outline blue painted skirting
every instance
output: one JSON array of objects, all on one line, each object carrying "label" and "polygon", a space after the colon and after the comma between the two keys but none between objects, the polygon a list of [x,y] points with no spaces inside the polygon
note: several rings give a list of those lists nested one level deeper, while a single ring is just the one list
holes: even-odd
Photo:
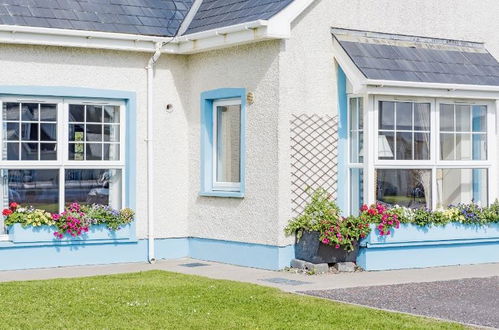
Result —
[{"label": "blue painted skirting", "polygon": [[385,237],[379,237],[375,230],[362,242],[357,264],[366,270],[379,270],[432,267],[464,264],[499,263],[499,223],[482,226],[476,226],[457,223],[452,223],[445,226],[422,227],[414,225],[403,225],[398,229],[392,230],[392,235]]},{"label": "blue painted skirting", "polygon": [[[86,265],[107,264],[131,262],[147,262],[147,239],[129,242],[76,242],[72,244],[58,244],[48,243],[35,245],[31,244],[18,245],[8,242],[0,242],[0,270],[8,270]],[[237,265],[274,270],[281,269],[289,265],[291,260],[294,256],[294,249],[292,245],[284,247],[196,238],[172,238],[155,240],[157,259],[172,259],[186,257],[190,257],[202,260],[215,261]]]}]

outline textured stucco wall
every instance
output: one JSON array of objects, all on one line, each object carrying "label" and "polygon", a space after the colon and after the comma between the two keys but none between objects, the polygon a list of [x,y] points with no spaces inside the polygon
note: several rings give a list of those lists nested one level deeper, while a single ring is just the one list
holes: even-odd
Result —
[{"label": "textured stucco wall", "polygon": [[[188,60],[190,89],[188,110],[186,114],[189,124],[189,236],[273,245],[277,245],[278,229],[277,222],[278,170],[277,133],[279,102],[279,61],[280,41],[268,41],[190,56]],[[246,149],[246,196],[242,199],[198,196],[200,184],[199,144],[200,138],[200,93],[217,88],[244,88],[255,93],[255,103],[247,106]]]},{"label": "textured stucco wall", "polygon": [[[291,38],[283,43],[280,58],[280,101],[279,142],[279,168],[284,169],[289,165],[289,116],[294,113],[326,113],[332,115],[337,115],[336,84],[336,76],[333,60],[331,27],[336,27],[383,32],[486,42],[486,48],[499,59],[499,21],[497,17],[499,10],[499,2],[495,0],[482,0],[471,3],[466,0],[404,0],[317,0],[304,13],[293,22]],[[289,171],[281,170],[279,181],[279,224],[282,229],[291,216],[289,202],[290,180]],[[280,229],[279,244],[286,244],[292,241],[285,237]]]},{"label": "textured stucco wall", "polygon": [[[147,234],[146,207],[147,203],[146,194],[146,111],[147,107],[146,90],[146,75],[145,66],[151,54],[34,46],[0,45],[0,85],[24,85],[80,87],[131,91],[137,93],[137,176],[136,180],[137,232],[139,238],[144,238]],[[158,237],[187,237],[187,183],[188,171],[186,165],[188,157],[187,121],[183,109],[185,97],[181,98],[188,86],[186,79],[186,57],[163,56],[158,64],[155,80],[155,168],[155,196],[156,232]],[[175,104],[175,111],[168,113],[164,110],[166,103]]]}]

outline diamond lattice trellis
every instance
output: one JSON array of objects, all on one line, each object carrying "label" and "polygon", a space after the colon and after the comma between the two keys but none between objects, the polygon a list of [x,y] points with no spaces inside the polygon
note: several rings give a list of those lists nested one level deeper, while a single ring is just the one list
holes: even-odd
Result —
[{"label": "diamond lattice trellis", "polygon": [[292,208],[293,216],[300,214],[309,198],[307,191],[308,188],[315,189],[321,187],[328,191],[336,198],[337,153],[338,131],[338,122],[336,117],[303,114],[301,115],[294,115],[291,121],[291,170]]}]

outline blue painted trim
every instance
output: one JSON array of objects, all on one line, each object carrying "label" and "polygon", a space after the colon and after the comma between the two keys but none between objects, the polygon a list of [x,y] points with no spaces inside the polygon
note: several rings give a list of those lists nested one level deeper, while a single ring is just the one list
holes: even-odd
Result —
[{"label": "blue painted trim", "polygon": [[338,147],[338,162],[337,185],[337,202],[344,215],[348,215],[345,213],[350,209],[348,203],[348,174],[349,176],[348,167],[348,106],[347,83],[347,76],[339,65],[337,68],[337,80],[338,102],[339,128],[338,129],[339,140]]},{"label": "blue painted trim", "polygon": [[[125,206],[135,210],[136,208],[136,126],[136,115],[137,109],[136,96],[135,92],[116,90],[99,89],[72,87],[56,86],[0,86],[0,95],[5,96],[30,96],[47,97],[70,98],[86,98],[124,101],[126,108],[126,152],[125,167],[126,175],[124,179],[125,193]],[[136,230],[135,221],[131,231],[132,238],[135,239]]]},{"label": "blue painted trim", "polygon": [[[111,242],[93,242],[85,244],[78,242],[71,242],[71,244],[35,244],[27,245],[0,244],[0,270],[25,269],[84,265],[122,263],[129,262],[147,262],[148,241],[144,239],[134,242],[121,243]],[[155,240],[157,259],[173,259],[185,257],[190,257],[202,260],[214,261],[249,267],[277,270],[289,266],[291,261],[294,257],[294,249],[292,245],[283,247],[277,246],[208,239],[196,238],[171,238]]]},{"label": "blue painted trim", "polygon": [[456,223],[451,223],[444,226],[423,227],[410,224],[404,224],[398,229],[393,229],[391,235],[387,237],[379,237],[376,231],[372,232],[361,244],[361,248],[356,264],[367,270],[378,270],[444,266],[448,265],[499,262],[499,253],[492,253],[491,251],[499,250],[499,224],[495,223],[481,226]]},{"label": "blue painted trim", "polygon": [[189,241],[189,256],[195,259],[220,262],[242,266],[260,268],[274,270],[278,270],[290,265],[291,259],[294,259],[294,246],[287,246],[283,247],[249,243],[230,241],[226,241],[197,238],[191,238]]},{"label": "blue painted trim", "polygon": [[[201,94],[201,111],[200,115],[201,121],[201,138],[200,142],[201,148],[201,165],[200,182],[201,184],[199,196],[222,197],[226,197],[243,198],[245,193],[245,173],[246,151],[246,89],[242,88],[223,88],[214,90],[206,91]],[[213,158],[212,154],[213,128],[213,102],[217,100],[226,99],[233,99],[236,98],[241,98],[241,132],[240,165],[241,189],[237,192],[225,192],[213,190]]]}]

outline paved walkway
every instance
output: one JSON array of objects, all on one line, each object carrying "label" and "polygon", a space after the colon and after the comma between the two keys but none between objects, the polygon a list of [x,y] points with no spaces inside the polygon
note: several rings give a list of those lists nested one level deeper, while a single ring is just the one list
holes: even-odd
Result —
[{"label": "paved walkway", "polygon": [[467,278],[485,278],[499,275],[499,264],[492,264],[457,266],[419,269],[331,274],[316,275],[311,276],[282,271],[278,272],[196,260],[184,258],[173,260],[162,260],[153,265],[145,263],[138,263],[72,267],[11,271],[0,271],[0,282],[26,280],[33,280],[90,276],[125,273],[152,270],[163,270],[187,274],[198,275],[216,279],[224,279],[259,284],[278,288],[284,291],[292,292],[373,286],[453,280]]}]

